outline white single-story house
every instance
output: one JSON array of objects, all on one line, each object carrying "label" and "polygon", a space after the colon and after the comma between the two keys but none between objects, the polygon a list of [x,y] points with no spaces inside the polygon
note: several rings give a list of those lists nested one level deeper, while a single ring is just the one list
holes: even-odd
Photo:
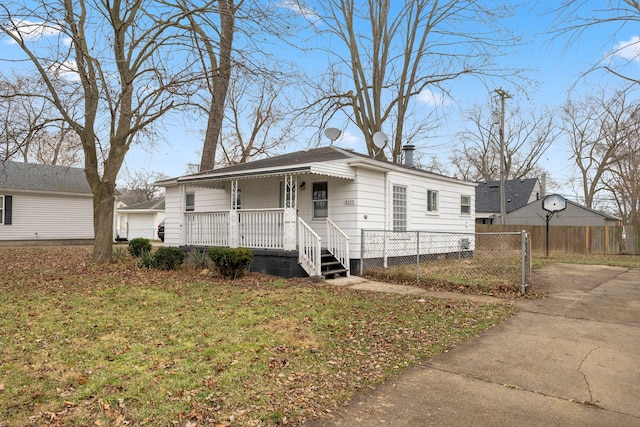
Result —
[{"label": "white single-story house", "polygon": [[156,184],[165,187],[165,245],[197,248],[217,246],[252,248],[254,255],[253,270],[287,277],[356,272],[361,256],[361,230],[391,230],[398,232],[413,230],[457,232],[473,232],[475,220],[475,184],[417,169],[412,166],[412,151],[405,151],[405,164],[401,165],[378,160],[341,148],[331,146],[311,149],[161,181]]},{"label": "white single-story house", "polygon": [[[591,209],[566,199],[566,208],[553,214],[549,221],[549,226],[613,226],[622,225],[622,219],[604,212]],[[508,213],[505,219],[505,224],[522,225],[546,225],[546,219],[548,212],[543,209],[543,199],[539,199]]]},{"label": "white single-story house", "polygon": [[118,207],[116,213],[116,240],[130,240],[134,238],[146,238],[151,240],[155,240],[159,239],[157,232],[157,225],[164,219],[165,213],[165,199],[161,199],[128,205]]},{"label": "white single-story house", "polygon": [[6,246],[20,244],[34,245],[39,244],[92,244],[94,240],[93,209],[92,194],[83,169],[66,167],[5,161],[0,163],[0,245]]}]

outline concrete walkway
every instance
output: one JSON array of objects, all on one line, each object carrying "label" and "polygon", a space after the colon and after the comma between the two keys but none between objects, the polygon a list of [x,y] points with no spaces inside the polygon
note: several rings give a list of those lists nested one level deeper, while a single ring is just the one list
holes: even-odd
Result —
[{"label": "concrete walkway", "polygon": [[[449,351],[426,361],[370,391],[358,395],[346,406],[325,419],[310,423],[311,426],[640,426],[640,271],[614,267],[553,264],[536,272],[536,289],[549,292],[549,296],[539,300],[525,300],[517,302],[518,313],[510,319]],[[425,291],[413,288],[351,279],[353,283],[345,282],[340,285],[363,289],[418,294]]]}]

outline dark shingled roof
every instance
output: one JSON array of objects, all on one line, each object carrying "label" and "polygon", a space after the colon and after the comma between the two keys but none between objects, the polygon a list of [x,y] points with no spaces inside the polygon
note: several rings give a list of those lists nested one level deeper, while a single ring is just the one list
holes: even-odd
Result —
[{"label": "dark shingled roof", "polygon": [[0,189],[54,192],[86,194],[92,194],[83,169],[58,166],[35,164],[13,162],[9,161],[0,162]]},{"label": "dark shingled roof", "polygon": [[303,164],[353,158],[364,158],[368,159],[370,157],[344,149],[337,149],[337,147],[327,146],[294,152],[257,160],[253,160],[249,162],[197,173],[189,176],[190,177],[205,176],[211,174],[222,175],[226,173],[233,173],[258,169],[269,169],[290,166],[298,164]]},{"label": "dark shingled roof", "polygon": [[[506,180],[505,185],[505,198],[508,202],[506,204],[506,211],[510,212],[527,204],[538,180],[537,178],[530,178],[528,179]],[[489,213],[500,212],[500,200],[499,181],[482,181],[477,184],[475,201],[476,207],[476,212],[485,212]]]},{"label": "dark shingled roof", "polygon": [[125,206],[117,210],[165,210],[165,199],[161,197],[161,199],[143,202]]}]

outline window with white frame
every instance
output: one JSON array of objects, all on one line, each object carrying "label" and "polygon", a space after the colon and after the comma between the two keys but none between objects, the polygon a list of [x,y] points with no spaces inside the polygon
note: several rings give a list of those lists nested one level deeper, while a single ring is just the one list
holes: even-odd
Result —
[{"label": "window with white frame", "polygon": [[461,195],[461,206],[460,211],[462,215],[470,215],[471,211],[471,196],[465,195]]},{"label": "window with white frame", "polygon": [[313,213],[313,219],[328,218],[328,182],[324,181],[325,182],[314,182],[313,185],[312,195]]},{"label": "window with white frame", "polygon": [[194,211],[195,209],[195,193],[191,192],[190,193],[186,193],[185,202],[185,210],[188,211]]},{"label": "window with white frame", "polygon": [[438,191],[434,190],[427,190],[427,212],[432,213],[434,213],[438,212]]},{"label": "window with white frame", "polygon": [[393,188],[393,231],[406,231],[407,225],[407,187],[394,185]]}]

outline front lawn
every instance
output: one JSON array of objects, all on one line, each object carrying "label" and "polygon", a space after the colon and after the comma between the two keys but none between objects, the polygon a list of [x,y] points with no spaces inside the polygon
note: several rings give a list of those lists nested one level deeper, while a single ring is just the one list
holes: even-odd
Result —
[{"label": "front lawn", "polygon": [[359,391],[382,381],[425,358],[441,352],[512,315],[514,308],[507,306],[354,291],[329,285],[250,274],[235,282],[204,276],[186,266],[178,271],[142,270],[128,257],[113,265],[99,266],[90,263],[90,248],[45,248],[0,249],[0,423],[1,427],[31,425],[190,425],[295,425],[324,415]]}]

